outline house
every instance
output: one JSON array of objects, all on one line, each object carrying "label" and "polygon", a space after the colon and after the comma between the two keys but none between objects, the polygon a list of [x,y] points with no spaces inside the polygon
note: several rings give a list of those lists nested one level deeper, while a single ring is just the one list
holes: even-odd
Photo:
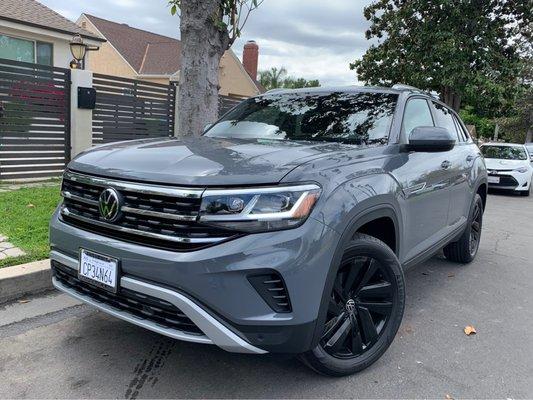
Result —
[{"label": "house", "polygon": [[[76,22],[81,28],[107,39],[98,52],[94,52],[88,62],[87,68],[97,73],[144,80],[159,83],[167,84],[171,81],[179,82],[180,61],[181,53],[181,42],[173,38],[157,34],[87,14],[82,14]],[[233,51],[229,50],[222,56],[219,79],[221,95],[249,97],[260,93],[260,89],[256,83],[255,78],[248,73]]]},{"label": "house", "polygon": [[0,0],[0,58],[17,61],[21,61],[59,67],[68,68],[73,57],[70,51],[69,43],[73,36],[79,34],[83,39],[85,43],[94,46],[100,46],[105,40],[97,34],[87,31],[49,8],[34,0]]}]

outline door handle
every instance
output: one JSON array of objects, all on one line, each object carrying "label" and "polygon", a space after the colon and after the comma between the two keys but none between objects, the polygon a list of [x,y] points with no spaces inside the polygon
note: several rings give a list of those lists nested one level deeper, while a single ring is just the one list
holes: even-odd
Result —
[{"label": "door handle", "polygon": [[450,168],[451,166],[451,162],[447,160],[446,160],[441,163],[441,168],[446,170]]},{"label": "door handle", "polygon": [[467,162],[470,162],[474,160],[474,156],[473,155],[469,155],[466,159]]}]

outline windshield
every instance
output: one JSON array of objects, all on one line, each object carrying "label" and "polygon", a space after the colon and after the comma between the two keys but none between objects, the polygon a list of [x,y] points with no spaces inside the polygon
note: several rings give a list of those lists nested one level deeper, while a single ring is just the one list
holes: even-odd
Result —
[{"label": "windshield", "polygon": [[229,113],[220,121],[207,131],[206,136],[232,138],[257,138],[264,139],[332,141],[359,144],[387,144],[389,131],[397,100],[397,94],[375,93],[346,93],[336,92],[327,94],[273,94],[250,99],[242,103]]},{"label": "windshield", "polygon": [[492,145],[488,146],[486,145],[481,148],[483,154],[485,158],[503,159],[512,160],[527,160],[527,156],[525,151],[523,147],[505,146],[494,146]]}]

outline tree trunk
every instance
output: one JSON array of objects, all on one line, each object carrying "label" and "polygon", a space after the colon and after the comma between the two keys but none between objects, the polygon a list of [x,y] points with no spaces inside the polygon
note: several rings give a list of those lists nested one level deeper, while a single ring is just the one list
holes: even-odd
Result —
[{"label": "tree trunk", "polygon": [[441,94],[441,100],[455,111],[458,112],[460,108],[461,102],[461,96],[453,90],[454,89],[448,86],[446,86],[442,89]]},{"label": "tree trunk", "polygon": [[221,58],[229,44],[229,36],[226,29],[217,28],[215,21],[219,21],[222,13],[221,8],[222,0],[182,0],[180,9],[181,13],[180,25],[181,37],[181,66],[178,93],[178,118],[179,136],[194,135],[202,135],[205,125],[215,122],[218,116],[219,66]]},{"label": "tree trunk", "polygon": [[533,142],[533,109],[530,108],[528,114],[528,130],[527,130],[525,143],[529,143]]},{"label": "tree trunk", "polygon": [[533,128],[531,125],[528,129],[526,136],[526,140],[525,141],[526,143],[530,143],[533,142]]}]

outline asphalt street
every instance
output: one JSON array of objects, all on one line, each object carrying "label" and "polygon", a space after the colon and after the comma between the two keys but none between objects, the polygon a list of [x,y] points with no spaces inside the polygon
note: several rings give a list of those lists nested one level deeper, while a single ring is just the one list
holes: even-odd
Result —
[{"label": "asphalt street", "polygon": [[[260,398],[402,398],[427,397],[444,399],[448,395],[454,398],[533,398],[533,199],[510,195],[494,194],[489,196],[480,251],[475,262],[467,266],[449,263],[439,255],[407,272],[407,304],[402,326],[390,349],[376,364],[359,374],[345,378],[329,378],[317,375],[294,358],[270,355],[260,356],[231,354],[212,346],[173,341],[107,316],[58,293],[53,293],[0,307],[0,398],[9,398]],[[477,335],[466,336],[462,329],[467,325],[474,325]]]}]

